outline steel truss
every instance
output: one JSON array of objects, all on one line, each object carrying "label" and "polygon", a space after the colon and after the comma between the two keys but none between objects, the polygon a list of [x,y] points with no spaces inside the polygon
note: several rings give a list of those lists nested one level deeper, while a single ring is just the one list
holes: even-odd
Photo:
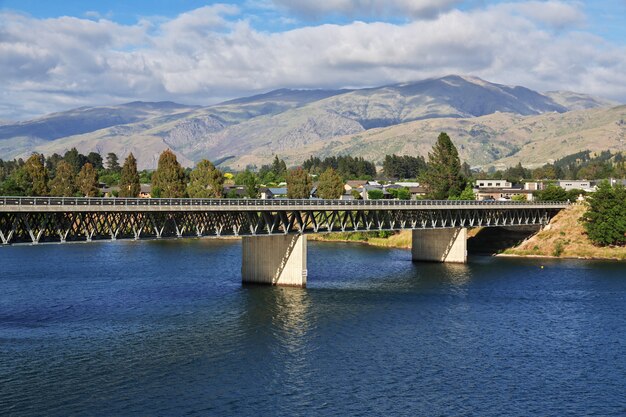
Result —
[{"label": "steel truss", "polygon": [[462,227],[483,227],[545,225],[559,208],[536,208],[522,207],[478,209],[466,208],[401,210],[383,207],[379,209],[351,210],[304,210],[288,209],[284,210],[182,211],[125,211],[18,211],[0,212],[0,243],[4,245],[15,243],[32,243],[133,239],[236,236],[248,236],[286,234],[301,234],[358,231],[381,231]]}]

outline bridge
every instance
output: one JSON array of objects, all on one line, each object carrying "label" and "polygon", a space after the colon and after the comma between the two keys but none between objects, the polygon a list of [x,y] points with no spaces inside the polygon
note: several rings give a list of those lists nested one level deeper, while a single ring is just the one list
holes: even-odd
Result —
[{"label": "bridge", "polygon": [[306,286],[307,234],[336,232],[412,230],[412,259],[416,261],[466,262],[466,248],[467,228],[513,226],[544,225],[560,210],[567,207],[567,203],[546,202],[397,200],[340,200],[184,199],[90,198],[57,197],[0,197],[0,244],[5,245],[25,243],[32,244],[103,240],[239,236],[243,238],[242,281],[248,283],[300,286]]}]

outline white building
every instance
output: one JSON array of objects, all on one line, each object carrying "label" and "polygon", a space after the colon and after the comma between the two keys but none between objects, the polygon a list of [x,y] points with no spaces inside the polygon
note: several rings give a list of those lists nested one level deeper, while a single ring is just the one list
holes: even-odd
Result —
[{"label": "white building", "polygon": [[495,189],[493,188],[504,189],[508,189],[512,188],[512,183],[505,180],[477,180],[476,183],[479,189],[480,188],[490,188]]},{"label": "white building", "polygon": [[557,183],[558,186],[562,188],[566,191],[569,191],[573,189],[579,189],[587,191],[595,191],[595,187],[591,185],[591,181],[585,180],[559,180]]}]

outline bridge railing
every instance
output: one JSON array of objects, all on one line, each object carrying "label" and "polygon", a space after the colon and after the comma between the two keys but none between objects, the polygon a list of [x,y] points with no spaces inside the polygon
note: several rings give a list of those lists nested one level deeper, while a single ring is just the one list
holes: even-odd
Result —
[{"label": "bridge railing", "polygon": [[345,206],[349,207],[370,206],[380,207],[397,206],[488,206],[492,205],[503,206],[532,206],[536,205],[563,206],[570,204],[562,202],[530,202],[508,201],[444,200],[333,200],[311,199],[205,199],[183,198],[147,198],[83,197],[0,197],[0,206],[147,206],[228,206],[232,207],[261,206],[281,207],[286,206],[309,206],[313,207],[328,206]]}]

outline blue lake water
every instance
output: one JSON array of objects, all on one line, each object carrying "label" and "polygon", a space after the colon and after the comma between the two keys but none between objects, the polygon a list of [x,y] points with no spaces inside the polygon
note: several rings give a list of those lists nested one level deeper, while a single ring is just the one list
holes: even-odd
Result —
[{"label": "blue lake water", "polygon": [[466,265],[413,264],[409,252],[346,244],[309,243],[308,289],[240,286],[240,241],[185,240],[0,247],[0,415],[120,415],[313,416],[426,415],[430,416],[571,415],[626,416],[626,264],[616,262],[523,260],[475,257]]}]

